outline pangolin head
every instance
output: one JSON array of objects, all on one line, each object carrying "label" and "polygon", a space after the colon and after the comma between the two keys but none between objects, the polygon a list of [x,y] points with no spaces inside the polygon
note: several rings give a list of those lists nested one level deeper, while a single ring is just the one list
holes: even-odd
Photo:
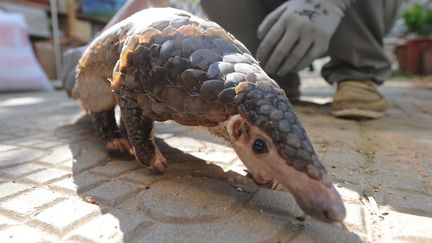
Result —
[{"label": "pangolin head", "polygon": [[236,96],[234,100],[239,114],[231,117],[227,123],[227,130],[234,148],[240,158],[251,173],[255,180],[260,183],[266,183],[274,178],[292,193],[299,205],[307,214],[326,222],[342,222],[345,216],[345,208],[340,196],[331,182],[315,151],[283,90],[272,80],[264,80],[255,82],[242,82],[235,89]]}]

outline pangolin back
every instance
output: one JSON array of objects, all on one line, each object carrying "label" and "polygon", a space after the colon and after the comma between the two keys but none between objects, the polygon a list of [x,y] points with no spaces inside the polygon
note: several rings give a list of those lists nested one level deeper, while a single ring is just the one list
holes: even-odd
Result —
[{"label": "pangolin back", "polygon": [[[258,126],[270,136],[277,147],[279,154],[298,170],[306,172],[312,179],[321,180],[325,177],[324,181],[331,186],[326,173],[311,145],[285,94],[273,80],[266,74],[244,46],[230,34],[213,22],[201,19],[180,10],[167,8],[142,11],[115,26],[93,41],[79,64],[78,83],[76,90],[81,99],[87,99],[88,107],[100,107],[101,100],[115,99],[106,90],[117,92],[122,97],[131,97],[139,103],[145,116],[156,121],[174,120],[178,123],[188,125],[214,126],[226,120],[232,115],[239,114],[253,124]],[[100,98],[97,104],[91,104],[95,99],[91,96]],[[106,102],[106,106],[113,106],[112,101]],[[91,89],[98,86],[98,91]]]}]

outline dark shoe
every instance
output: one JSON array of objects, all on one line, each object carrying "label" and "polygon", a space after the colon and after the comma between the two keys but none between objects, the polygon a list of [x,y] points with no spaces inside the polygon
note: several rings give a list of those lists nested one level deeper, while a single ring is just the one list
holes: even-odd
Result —
[{"label": "dark shoe", "polygon": [[300,84],[300,79],[297,73],[289,73],[283,77],[271,75],[269,76],[274,79],[277,82],[281,89],[283,89],[290,102],[294,102],[299,100],[300,96],[300,88],[299,90]]},{"label": "dark shoe", "polygon": [[284,91],[290,102],[294,102],[299,101],[300,95],[301,95],[300,91],[299,86],[294,86],[284,85],[284,83],[279,83],[279,87],[280,86],[283,91],[284,89]]},{"label": "dark shoe", "polygon": [[385,115],[385,111],[389,106],[389,104],[383,95],[379,93],[377,86],[374,82],[369,80],[367,81],[344,81],[338,84],[337,90],[333,98],[333,110],[332,114],[336,117],[358,119],[376,119]]}]

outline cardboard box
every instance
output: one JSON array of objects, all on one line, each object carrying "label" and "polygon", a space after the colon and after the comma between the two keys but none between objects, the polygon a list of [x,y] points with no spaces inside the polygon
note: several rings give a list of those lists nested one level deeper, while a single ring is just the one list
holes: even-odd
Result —
[{"label": "cardboard box", "polygon": [[[54,45],[52,40],[46,40],[44,41],[37,41],[33,42],[33,46],[36,57],[41,66],[46,73],[50,80],[55,80],[61,77],[57,77],[55,59]],[[78,42],[75,40],[64,38],[60,42],[61,53],[71,48],[81,46],[81,42]]]},{"label": "cardboard box", "polygon": [[56,70],[55,57],[53,42],[51,41],[38,41],[33,43],[34,49],[35,54],[41,66],[47,75],[50,80],[56,80],[57,78]]},{"label": "cardboard box", "polygon": [[74,28],[72,29],[69,37],[81,42],[85,43],[89,42],[92,38],[93,35],[92,30],[92,26],[91,22],[86,21],[82,20],[75,20],[74,23]]}]

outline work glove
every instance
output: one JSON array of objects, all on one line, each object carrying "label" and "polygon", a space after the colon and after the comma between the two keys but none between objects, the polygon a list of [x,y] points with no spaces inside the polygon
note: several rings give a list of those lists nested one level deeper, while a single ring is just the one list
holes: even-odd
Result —
[{"label": "work glove", "polygon": [[327,51],[329,44],[331,38],[339,24],[341,19],[348,8],[355,0],[290,0],[280,6],[266,17],[260,25],[257,32],[258,38],[262,40],[257,50],[257,59],[263,63],[267,72],[283,76],[290,72],[299,70],[311,64],[314,59],[322,55]]}]

